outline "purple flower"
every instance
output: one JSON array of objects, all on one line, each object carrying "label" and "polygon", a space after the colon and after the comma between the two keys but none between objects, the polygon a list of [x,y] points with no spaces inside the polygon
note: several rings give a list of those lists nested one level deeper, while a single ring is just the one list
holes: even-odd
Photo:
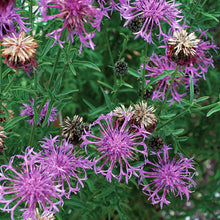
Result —
[{"label": "purple flower", "polygon": [[136,0],[136,1],[130,4],[131,5],[127,4],[127,7],[123,6],[121,11],[121,15],[127,20],[124,26],[128,25],[134,18],[141,18],[143,21],[143,25],[141,29],[137,32],[135,33],[136,37],[140,36],[149,43],[153,42],[151,37],[153,29],[157,26],[158,26],[159,30],[158,38],[159,37],[167,35],[163,33],[161,26],[161,21],[168,23],[173,29],[178,26],[180,25],[178,23],[182,18],[181,14],[180,16],[181,10],[176,9],[178,8],[177,7],[182,4],[175,4],[175,0],[172,0],[168,2],[164,0]]},{"label": "purple flower", "polygon": [[[98,8],[92,5],[95,0],[85,0],[81,1],[77,0],[42,0],[38,2],[40,6],[40,8],[44,21],[51,19],[58,18],[62,18],[63,22],[63,26],[60,28],[46,35],[55,38],[54,45],[58,41],[61,47],[63,42],[60,38],[65,28],[67,28],[69,33],[68,34],[67,41],[70,37],[72,42],[74,42],[74,35],[78,35],[81,42],[80,51],[81,53],[82,45],[84,45],[93,49],[95,45],[92,41],[92,39],[95,35],[95,31],[88,33],[85,27],[85,24],[90,25],[93,29],[97,29],[97,31],[100,31],[100,27],[101,21],[103,17],[103,12]],[[47,16],[47,8],[55,8],[59,10],[58,14]]]},{"label": "purple flower", "polygon": [[[151,77],[155,78],[159,76],[166,71],[170,71],[170,74],[162,78],[153,84],[155,87],[152,97],[153,102],[156,98],[157,99],[161,101],[164,100],[166,91],[169,87],[170,79],[171,81],[172,74],[174,74],[176,68],[176,64],[172,62],[169,61],[167,57],[163,56],[159,56],[154,53],[153,54],[149,59],[151,61],[147,61],[145,65],[142,64],[141,68],[145,67],[146,71],[147,69],[147,74],[145,75],[146,79],[146,83],[147,85],[150,81]],[[189,85],[190,81],[188,76],[184,76],[180,75],[181,76],[176,76],[170,89],[171,94],[172,98],[167,101],[173,103],[174,99],[175,100],[180,103],[181,103],[181,98],[187,94],[186,92],[182,94],[179,93],[179,89],[180,91],[182,86],[182,89],[184,84],[186,88],[190,86]],[[186,71],[183,69],[179,68],[178,71]],[[193,78],[193,80],[194,85],[197,80]],[[141,70],[139,70],[140,75],[141,74]]]},{"label": "purple flower", "polygon": [[[105,116],[106,115],[100,115],[98,119],[94,123],[90,125],[89,131],[85,131],[85,135],[82,136],[82,142],[81,146],[85,146],[85,149],[87,149],[88,145],[92,145],[99,154],[94,160],[94,168],[96,173],[100,173],[105,176],[108,181],[111,182],[112,177],[116,178],[120,182],[122,177],[125,177],[126,183],[133,174],[137,176],[136,172],[140,169],[140,163],[135,165],[134,162],[138,160],[139,156],[143,157],[143,160],[147,155],[147,147],[144,141],[148,133],[145,129],[136,126],[130,127],[129,121],[132,115],[133,114],[124,115],[124,121],[120,124],[113,118],[115,113],[111,112]],[[96,129],[97,133],[97,137],[90,129]]]},{"label": "purple flower", "polygon": [[176,63],[181,66],[185,66],[185,74],[191,75],[193,78],[198,77],[202,77],[202,75],[205,80],[205,74],[211,65],[214,69],[213,59],[211,53],[207,50],[214,49],[215,53],[218,47],[209,41],[203,40],[208,38],[206,34],[207,30],[203,32],[200,28],[195,32],[201,32],[198,38],[194,32],[188,34],[184,27],[180,27],[173,32],[173,34],[167,37],[166,42],[167,51],[166,51],[168,59]]},{"label": "purple flower", "polygon": [[[197,184],[192,179],[195,174],[193,164],[193,158],[188,159],[183,157],[180,153],[176,154],[172,161],[170,161],[168,151],[170,148],[165,145],[163,149],[163,157],[162,159],[159,151],[156,155],[157,155],[158,163],[154,161],[154,163],[148,160],[146,167],[154,166],[151,168],[152,172],[142,170],[140,173],[140,182],[146,178],[150,178],[151,180],[147,180],[150,184],[144,185],[143,190],[145,194],[150,197],[147,199],[152,199],[152,204],[160,203],[160,207],[162,208],[164,203],[168,205],[170,202],[166,198],[166,194],[172,192],[175,197],[180,196],[182,200],[182,198],[185,193],[188,202],[189,198],[189,193],[193,193],[189,189]],[[176,161],[176,156],[181,157]],[[161,196],[160,191],[162,194]]]},{"label": "purple flower", "polygon": [[107,13],[109,11],[110,11],[112,15],[113,11],[114,10],[122,10],[122,9],[121,5],[122,6],[128,1],[126,0],[119,0],[119,3],[117,3],[113,0],[97,0],[98,4],[99,2],[100,7],[103,11],[105,16],[109,17]]},{"label": "purple flower", "polygon": [[[10,160],[8,165],[2,165],[0,168],[0,188],[1,190],[0,203],[6,204],[0,209],[7,212],[11,212],[11,216],[12,220],[14,220],[14,213],[17,208],[20,211],[24,212],[25,219],[30,218],[35,219],[35,210],[37,206],[42,210],[46,212],[51,213],[58,212],[59,210],[57,206],[63,205],[62,196],[64,192],[61,190],[59,185],[55,185],[50,176],[41,169],[41,167],[36,165],[34,159],[34,154],[37,154],[31,149],[27,148],[25,152],[24,156],[20,155],[13,156]],[[19,159],[23,161],[18,167],[14,165],[14,161]],[[25,209],[19,209],[18,206],[20,205],[24,205]]]},{"label": "purple flower", "polygon": [[19,27],[19,30],[22,31],[22,30],[26,32],[30,30],[30,29],[24,26],[28,24],[22,21],[22,19],[27,19],[25,18],[20,16],[20,14],[15,13],[20,9],[18,8],[13,8],[14,4],[14,1],[12,0],[7,1],[5,0],[1,0],[0,7],[0,39],[4,37],[4,36],[12,33],[16,33],[16,28]]},{"label": "purple flower", "polygon": [[[76,193],[80,190],[79,185],[84,186],[82,181],[87,179],[86,169],[91,169],[91,162],[86,158],[77,155],[80,151],[74,152],[74,146],[65,140],[62,142],[58,140],[58,136],[54,137],[50,136],[50,138],[44,138],[45,141],[41,141],[42,145],[40,146],[44,149],[40,153],[36,160],[45,171],[51,176],[53,180],[58,182],[58,184],[62,186],[62,191],[65,191],[65,195],[68,199],[71,193],[72,192]],[[68,192],[66,192],[65,187],[66,183],[68,187]]]},{"label": "purple flower", "polygon": [[[22,116],[27,115],[31,118],[28,121],[30,122],[28,123],[32,125],[34,121],[34,108],[33,110],[34,103],[34,99],[30,99],[30,101],[31,105],[25,104],[21,107],[21,111],[20,115]],[[42,123],[44,120],[47,114],[49,102],[48,100],[43,107],[40,113],[39,120]],[[49,127],[49,123],[55,121],[56,119],[57,114],[57,110],[56,107],[53,106],[51,110],[50,116],[49,116],[48,121],[48,125]],[[36,109],[39,109],[39,104],[37,107],[36,105]],[[39,124],[39,122],[37,122],[37,127]]]}]

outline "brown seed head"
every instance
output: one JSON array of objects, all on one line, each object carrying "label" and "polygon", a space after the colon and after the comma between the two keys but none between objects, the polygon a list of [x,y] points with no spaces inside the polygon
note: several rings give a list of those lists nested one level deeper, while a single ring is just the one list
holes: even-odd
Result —
[{"label": "brown seed head", "polygon": [[2,152],[4,148],[4,138],[8,138],[7,137],[4,133],[3,129],[4,129],[1,125],[0,128],[0,152]]},{"label": "brown seed head", "polygon": [[87,124],[83,122],[83,118],[75,114],[72,120],[68,117],[66,117],[65,121],[64,119],[65,125],[61,127],[63,127],[62,132],[62,137],[67,140],[74,145],[78,145],[82,142],[81,137],[84,133],[84,129],[87,130],[88,130],[88,126]]},{"label": "brown seed head", "polygon": [[[55,220],[55,216],[54,218],[53,214],[47,214],[46,216],[44,212],[41,216],[37,208],[35,210],[35,216],[36,220]],[[32,220],[32,218],[28,218],[27,220]]]},{"label": "brown seed head", "polygon": [[[10,120],[11,119],[12,119],[14,114],[13,110],[8,110]],[[7,119],[6,117],[0,117],[0,122],[4,122],[8,120]],[[5,113],[4,109],[1,109],[0,111],[0,115],[1,114]],[[2,103],[2,105],[6,108],[7,108],[7,104],[6,103]]]},{"label": "brown seed head", "polygon": [[149,106],[148,108],[147,103],[148,102],[144,103],[143,100],[141,103],[137,104],[134,105],[135,109],[134,115],[132,116],[132,120],[135,125],[139,126],[143,125],[147,131],[149,129],[157,122],[157,118],[154,112],[157,110],[153,108],[155,107]]},{"label": "brown seed head", "polygon": [[13,32],[12,35],[14,37],[7,36],[2,39],[2,44],[4,47],[2,50],[2,56],[6,58],[5,63],[9,66],[13,68],[17,69],[21,68],[26,69],[30,67],[34,67],[36,63],[35,58],[36,50],[37,52],[36,47],[38,47],[38,43],[34,42],[34,38],[30,36],[25,37],[25,32],[21,32],[17,38]]}]

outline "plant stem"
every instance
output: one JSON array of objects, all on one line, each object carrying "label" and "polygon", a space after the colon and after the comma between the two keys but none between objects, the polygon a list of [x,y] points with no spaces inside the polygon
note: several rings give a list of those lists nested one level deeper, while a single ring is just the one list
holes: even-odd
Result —
[{"label": "plant stem", "polygon": [[59,60],[62,49],[59,47],[56,57],[56,59],[54,65],[52,75],[51,73],[50,78],[48,84],[48,88],[50,88],[51,84],[55,74],[57,65]]},{"label": "plant stem", "polygon": [[171,91],[170,92],[170,88],[171,88],[174,81],[176,75],[178,71],[179,66],[177,65],[174,73],[172,74],[170,84],[167,89],[164,100],[163,101],[160,107],[159,111],[158,116],[160,116],[162,110],[165,103],[166,102],[169,95]]},{"label": "plant stem", "polygon": [[15,80],[19,72],[20,71],[16,71],[16,72],[13,77],[12,79],[3,92],[3,93],[7,93],[9,89]]},{"label": "plant stem", "polygon": [[186,109],[186,110],[179,114],[174,117],[163,124],[155,129],[155,131],[158,131],[166,125],[180,117],[187,113],[192,106],[191,106]]},{"label": "plant stem", "polygon": [[29,9],[30,15],[29,15],[31,27],[31,36],[33,33],[33,0],[30,0],[30,4]]}]

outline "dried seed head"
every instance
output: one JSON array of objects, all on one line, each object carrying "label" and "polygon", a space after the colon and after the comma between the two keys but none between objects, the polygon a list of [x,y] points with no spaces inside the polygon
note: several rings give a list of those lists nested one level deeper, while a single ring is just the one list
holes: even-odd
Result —
[{"label": "dried seed head", "polygon": [[[36,220],[55,220],[55,216],[54,218],[53,214],[46,214],[46,216],[44,212],[41,216],[37,208],[35,210],[35,216]],[[28,218],[27,220],[32,220],[32,218]]]},{"label": "dried seed head", "polygon": [[7,137],[4,133],[3,129],[4,129],[1,125],[0,128],[0,152],[2,152],[4,148],[4,138],[8,138]]},{"label": "dried seed head", "polygon": [[62,137],[67,140],[69,140],[70,143],[74,145],[78,145],[82,143],[81,137],[84,133],[84,130],[88,131],[89,128],[87,124],[83,122],[83,118],[75,114],[72,120],[67,116],[67,118],[63,121],[65,121],[65,125],[61,127],[63,127],[62,132]]},{"label": "dried seed head", "polygon": [[192,58],[196,56],[196,50],[198,47],[199,42],[200,44],[200,39],[197,39],[197,38],[194,32],[189,34],[188,34],[186,30],[182,29],[178,31],[174,31],[173,36],[173,37],[168,40],[168,58],[173,61],[179,65],[183,65],[188,63]]},{"label": "dried seed head", "polygon": [[[144,95],[143,94],[143,99],[147,101],[148,99],[152,98],[153,92],[153,90],[150,90],[146,89]],[[138,96],[141,97],[142,92],[142,88],[140,87],[138,92]]]},{"label": "dried seed head", "polygon": [[126,74],[128,70],[128,66],[126,62],[122,61],[119,61],[115,63],[115,67],[114,68],[116,73],[120,75],[125,75]]},{"label": "dried seed head", "polygon": [[135,109],[135,111],[132,117],[132,123],[133,123],[138,126],[144,126],[146,130],[148,130],[153,127],[154,127],[157,121],[157,118],[154,112],[157,110],[153,108],[155,107],[149,106],[148,108],[147,103],[148,102],[144,103],[143,100],[140,104],[136,104],[134,105]]},{"label": "dried seed head", "polygon": [[8,36],[4,37],[2,40],[2,44],[4,47],[2,50],[2,56],[5,57],[5,62],[8,66],[13,68],[17,70],[21,68],[27,71],[31,69],[37,64],[35,58],[36,51],[36,47],[38,47],[38,43],[34,42],[34,38],[30,36],[25,37],[25,32],[21,32],[18,37],[13,33],[12,32],[12,37]]},{"label": "dried seed head", "polygon": [[[8,110],[10,120],[11,118],[12,120],[14,113],[14,111],[12,110]],[[6,117],[0,117],[0,122],[4,122],[8,120],[7,119]],[[4,114],[5,113],[4,109],[1,109],[0,112],[0,114]],[[2,105],[6,108],[7,108],[7,104],[6,103],[2,103]]]},{"label": "dried seed head", "polygon": [[133,107],[131,106],[129,106],[127,110],[123,104],[122,103],[120,107],[116,107],[113,111],[115,117],[116,115],[116,120],[120,126],[121,125],[122,125],[124,121],[126,115],[127,117],[128,115],[133,113]]},{"label": "dried seed head", "polygon": [[164,143],[163,138],[162,138],[159,136],[154,136],[150,137],[150,138],[148,142],[148,146],[150,150],[156,153],[162,150],[163,148]]}]

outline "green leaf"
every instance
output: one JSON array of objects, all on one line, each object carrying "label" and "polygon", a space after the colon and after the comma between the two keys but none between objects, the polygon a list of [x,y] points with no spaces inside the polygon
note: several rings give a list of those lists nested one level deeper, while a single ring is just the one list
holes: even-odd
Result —
[{"label": "green leaf", "polygon": [[97,80],[98,83],[112,90],[113,90],[113,87],[109,85],[108,84],[101,81]]},{"label": "green leaf", "polygon": [[17,117],[12,119],[6,122],[6,124],[4,126],[4,130],[8,131],[9,130],[13,128],[15,124],[22,120],[26,119],[27,118],[29,117],[27,116],[19,116]]},{"label": "green leaf", "polygon": [[44,127],[48,124],[48,120],[51,114],[52,109],[53,105],[52,101],[50,99],[48,106],[48,108],[46,116],[42,125],[42,127]]},{"label": "green leaf", "polygon": [[72,63],[68,63],[71,71],[72,72],[75,77],[76,75],[76,71]]},{"label": "green leaf", "polygon": [[158,76],[154,78],[152,77],[149,83],[147,84],[150,85],[151,85],[160,80],[167,76],[172,74],[173,72],[173,70],[171,71],[164,70],[164,72]]},{"label": "green leaf", "polygon": [[213,113],[220,111],[220,105],[217,106],[213,108],[207,113],[207,117],[211,116]]},{"label": "green leaf", "polygon": [[55,97],[60,98],[64,96],[68,95],[72,93],[79,92],[79,90],[78,89],[72,90],[71,90],[60,94]]},{"label": "green leaf", "polygon": [[48,53],[51,48],[51,46],[53,42],[49,37],[48,40],[42,52],[39,56],[41,59]]},{"label": "green leaf", "polygon": [[74,61],[74,66],[85,67],[93,69],[99,72],[101,72],[100,68],[96,65],[93,63],[87,61],[75,60]]},{"label": "green leaf", "polygon": [[125,86],[129,88],[133,88],[133,86],[125,82],[124,82],[120,85],[123,86],[121,85]]},{"label": "green leaf", "polygon": [[177,135],[183,132],[185,130],[183,129],[176,129],[172,131],[172,133],[173,135]]},{"label": "green leaf", "polygon": [[129,74],[137,78],[140,78],[141,76],[141,74],[140,74],[135,70],[131,68],[128,69],[128,74]]},{"label": "green leaf", "polygon": [[210,97],[208,96],[204,96],[199,98],[196,100],[196,103],[206,100]]},{"label": "green leaf", "polygon": [[9,90],[13,91],[17,91],[18,90],[23,91],[34,94],[35,95],[36,95],[36,91],[35,90],[22,87],[12,87],[14,88]]},{"label": "green leaf", "polygon": [[219,20],[214,16],[208,13],[204,12],[202,12],[203,15],[211,19],[212,20],[216,20],[214,21],[219,22]]},{"label": "green leaf", "polygon": [[105,99],[106,104],[110,112],[112,110],[112,106],[111,101],[108,95],[104,90],[102,87],[100,87]]}]

